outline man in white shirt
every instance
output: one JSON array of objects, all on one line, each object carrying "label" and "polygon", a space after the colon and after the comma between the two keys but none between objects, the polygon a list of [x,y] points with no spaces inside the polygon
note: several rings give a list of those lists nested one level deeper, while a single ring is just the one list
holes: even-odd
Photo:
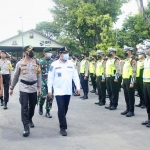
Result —
[{"label": "man in white shirt", "polygon": [[52,95],[52,86],[54,89],[54,95],[55,95],[58,107],[58,115],[60,126],[60,134],[63,136],[67,136],[67,132],[66,131],[67,127],[66,116],[71,95],[72,95],[72,80],[73,80],[77,88],[76,92],[78,93],[76,94],[80,94],[80,84],[79,77],[73,63],[69,60],[69,55],[68,50],[64,47],[58,50],[60,58],[56,61],[51,64],[49,73],[48,74],[48,95],[51,99]]}]

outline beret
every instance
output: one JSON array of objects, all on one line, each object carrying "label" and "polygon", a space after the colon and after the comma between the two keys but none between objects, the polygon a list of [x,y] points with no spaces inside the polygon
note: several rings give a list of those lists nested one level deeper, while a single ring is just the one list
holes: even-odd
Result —
[{"label": "beret", "polygon": [[59,49],[58,50],[59,53],[67,52],[69,51],[65,48],[67,47],[63,47]]},{"label": "beret", "polygon": [[26,51],[30,51],[28,52],[35,50],[31,45],[27,45],[29,46],[25,46],[23,49],[24,53]]},{"label": "beret", "polygon": [[48,52],[52,50],[50,47],[45,47],[47,48],[44,48],[43,52]]}]

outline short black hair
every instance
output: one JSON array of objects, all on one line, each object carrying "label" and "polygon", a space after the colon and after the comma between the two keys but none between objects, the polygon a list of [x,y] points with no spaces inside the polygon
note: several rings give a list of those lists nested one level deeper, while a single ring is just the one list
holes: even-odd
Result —
[{"label": "short black hair", "polygon": [[87,53],[83,52],[82,55],[85,55],[87,57],[88,56]]}]

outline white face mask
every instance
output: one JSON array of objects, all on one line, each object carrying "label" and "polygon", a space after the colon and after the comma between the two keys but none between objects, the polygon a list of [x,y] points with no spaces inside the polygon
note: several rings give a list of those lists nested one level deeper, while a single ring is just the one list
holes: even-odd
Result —
[{"label": "white face mask", "polygon": [[142,57],[142,55],[138,55],[138,58],[141,59]]},{"label": "white face mask", "polygon": [[69,54],[63,54],[63,58],[64,60],[68,60],[69,58]]},{"label": "white face mask", "polygon": [[52,55],[52,53],[48,53],[47,52],[46,57],[50,59]]}]

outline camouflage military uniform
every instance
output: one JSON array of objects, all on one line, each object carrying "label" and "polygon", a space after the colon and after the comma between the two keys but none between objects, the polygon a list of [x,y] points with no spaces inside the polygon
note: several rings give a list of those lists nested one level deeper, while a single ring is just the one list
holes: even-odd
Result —
[{"label": "camouflage military uniform", "polygon": [[38,99],[39,101],[39,106],[43,106],[45,101],[46,98],[46,105],[45,109],[48,110],[49,110],[53,107],[52,106],[53,99],[49,99],[47,96],[47,80],[49,68],[51,64],[53,61],[50,59],[48,59],[44,58],[40,60],[40,65],[42,77],[42,88],[41,92],[42,92]]}]

